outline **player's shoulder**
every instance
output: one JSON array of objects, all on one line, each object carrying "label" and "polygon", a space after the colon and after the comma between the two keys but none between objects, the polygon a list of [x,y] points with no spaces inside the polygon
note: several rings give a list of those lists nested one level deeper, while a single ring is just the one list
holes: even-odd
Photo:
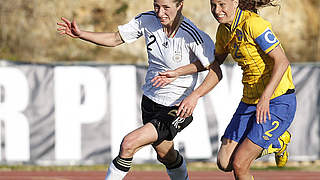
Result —
[{"label": "player's shoulder", "polygon": [[180,27],[189,37],[190,38],[198,44],[202,44],[205,40],[211,40],[210,36],[206,33],[197,27],[192,21],[185,17],[184,17],[182,22],[181,23]]},{"label": "player's shoulder", "polygon": [[266,20],[259,15],[255,13],[251,12],[246,12],[247,14],[245,18],[245,20],[244,27],[249,28],[260,26],[270,26],[270,22]]},{"label": "player's shoulder", "polygon": [[181,22],[181,26],[183,26],[185,28],[191,29],[190,28],[194,30],[195,31],[203,33],[205,33],[200,29],[189,19],[185,17],[183,17],[183,21]]},{"label": "player's shoulder", "polygon": [[137,20],[152,20],[156,18],[157,18],[156,13],[153,11],[149,11],[141,13],[134,18]]}]

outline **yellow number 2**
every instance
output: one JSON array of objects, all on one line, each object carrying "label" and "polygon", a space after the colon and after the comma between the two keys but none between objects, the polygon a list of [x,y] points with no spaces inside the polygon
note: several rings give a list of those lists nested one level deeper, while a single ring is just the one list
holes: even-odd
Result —
[{"label": "yellow number 2", "polygon": [[265,134],[266,135],[269,137],[273,137],[272,136],[271,132],[278,128],[280,123],[278,121],[274,121],[272,124],[274,127],[270,130],[266,131]]}]

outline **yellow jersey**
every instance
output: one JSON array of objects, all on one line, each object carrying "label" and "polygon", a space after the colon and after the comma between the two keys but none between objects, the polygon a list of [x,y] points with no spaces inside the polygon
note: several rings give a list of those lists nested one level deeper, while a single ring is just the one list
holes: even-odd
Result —
[{"label": "yellow jersey", "polygon": [[[281,45],[279,41],[274,34],[271,28],[271,24],[267,21],[263,19],[258,15],[249,11],[244,11],[238,8],[236,12],[235,18],[231,26],[229,27],[224,24],[219,25],[216,37],[216,54],[226,54],[230,53],[235,61],[236,61],[243,71],[242,83],[244,85],[242,101],[248,104],[258,104],[259,99],[270,80],[274,66],[274,62],[268,54],[276,47]],[[290,64],[271,98],[272,99],[281,95],[285,94],[288,89],[294,89]]]}]

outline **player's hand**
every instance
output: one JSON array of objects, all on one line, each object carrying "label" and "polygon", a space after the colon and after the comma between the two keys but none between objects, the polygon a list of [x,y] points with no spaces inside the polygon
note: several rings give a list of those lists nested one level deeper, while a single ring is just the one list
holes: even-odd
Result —
[{"label": "player's hand", "polygon": [[270,100],[265,98],[260,98],[260,99],[256,107],[256,122],[259,124],[266,123],[267,116],[268,116],[268,120],[271,120],[271,117],[269,108]]},{"label": "player's hand", "polygon": [[177,112],[177,116],[181,117],[182,118],[186,118],[192,115],[193,112],[197,104],[199,97],[192,93],[193,94],[191,94],[187,97],[179,104],[178,103],[179,107]]},{"label": "player's hand", "polygon": [[68,35],[73,38],[79,38],[81,33],[81,31],[78,27],[74,19],[71,23],[68,19],[61,17],[61,20],[64,22],[59,22],[56,24],[60,26],[57,30],[59,31],[61,35],[65,34]]},{"label": "player's hand", "polygon": [[151,85],[157,88],[160,87],[163,87],[177,79],[179,75],[178,74],[177,72],[170,70],[163,72],[159,72],[159,75],[153,78],[151,81],[153,84]]}]

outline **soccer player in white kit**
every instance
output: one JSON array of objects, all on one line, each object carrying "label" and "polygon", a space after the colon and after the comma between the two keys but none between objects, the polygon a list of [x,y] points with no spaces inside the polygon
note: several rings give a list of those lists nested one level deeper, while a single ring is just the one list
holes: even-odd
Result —
[{"label": "soccer player in white kit", "polygon": [[[174,148],[173,140],[177,133],[190,124],[193,118],[192,113],[194,108],[184,109],[178,104],[184,104],[185,99],[193,94],[198,77],[197,73],[178,77],[175,81],[163,87],[159,87],[151,80],[161,72],[177,69],[194,62],[196,69],[210,69],[207,77],[214,74],[218,77],[216,72],[212,70],[211,65],[214,60],[214,43],[208,35],[200,30],[188,19],[182,15],[183,0],[154,0],[154,11],[145,12],[140,14],[134,18],[128,23],[118,27],[119,32],[106,33],[102,33],[83,31],[78,28],[75,21],[71,22],[64,18],[60,18],[65,22],[57,24],[61,26],[58,30],[61,34],[65,34],[75,38],[79,38],[100,45],[111,47],[117,46],[124,43],[129,43],[133,42],[142,36],[145,37],[149,65],[143,87],[143,95],[141,105],[143,126],[131,132],[123,138],[120,149],[119,155],[111,162],[105,180],[120,180],[125,177],[131,166],[134,154],[143,146],[151,144],[157,153],[158,160],[166,166],[169,177],[173,180],[184,180],[189,179],[185,160]],[[201,90],[201,85],[195,90]]]}]

